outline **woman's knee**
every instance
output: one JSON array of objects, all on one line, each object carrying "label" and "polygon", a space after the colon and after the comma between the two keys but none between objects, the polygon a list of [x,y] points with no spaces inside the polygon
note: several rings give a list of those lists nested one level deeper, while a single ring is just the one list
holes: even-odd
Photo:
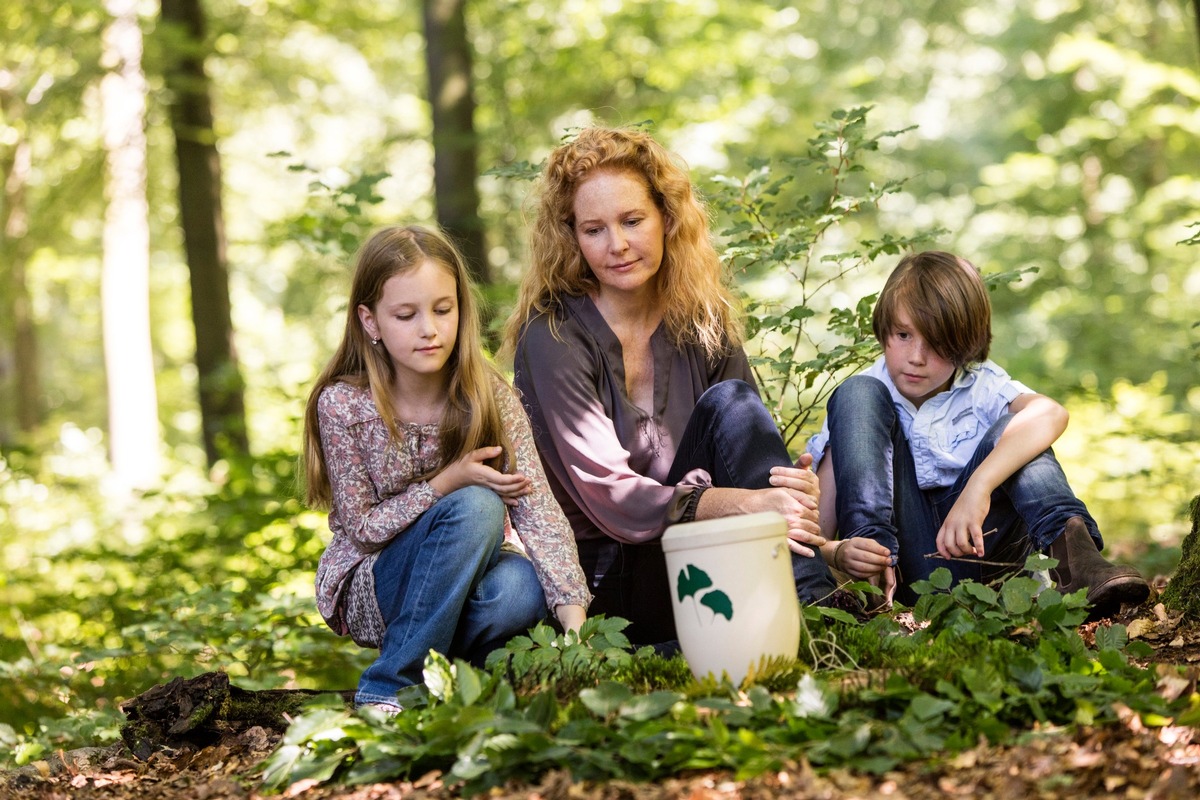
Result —
[{"label": "woman's knee", "polygon": [[761,405],[761,400],[755,388],[748,383],[741,380],[732,379],[717,383],[707,389],[697,401],[696,409],[716,413],[723,413],[731,406],[737,406],[750,402]]}]

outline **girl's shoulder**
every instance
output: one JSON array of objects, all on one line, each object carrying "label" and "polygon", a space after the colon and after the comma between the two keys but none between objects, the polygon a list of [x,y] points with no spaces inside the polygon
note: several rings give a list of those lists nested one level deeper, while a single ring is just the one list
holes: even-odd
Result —
[{"label": "girl's shoulder", "polygon": [[344,380],[336,380],[321,391],[318,401],[318,413],[338,420],[345,424],[350,424],[380,417],[369,388]]}]

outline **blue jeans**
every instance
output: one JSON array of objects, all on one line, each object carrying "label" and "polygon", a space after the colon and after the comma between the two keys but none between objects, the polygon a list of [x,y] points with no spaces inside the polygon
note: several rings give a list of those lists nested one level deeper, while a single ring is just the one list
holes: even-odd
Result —
[{"label": "blue jeans", "polygon": [[[741,380],[729,380],[710,387],[698,400],[681,438],[665,484],[674,486],[692,469],[703,468],[710,474],[714,487],[756,489],[769,488],[770,469],[775,466],[794,466],[775,424],[754,387]],[[654,644],[676,639],[668,576],[660,540],[636,546],[607,539],[579,542],[580,562],[593,588],[592,614],[602,613],[627,619],[632,623],[625,633],[634,644]],[[813,558],[792,555],[793,574],[799,600],[810,603],[830,595],[836,588],[833,577],[818,550]]]},{"label": "blue jeans", "polygon": [[1026,556],[1034,550],[1045,550],[1062,532],[1069,517],[1081,516],[1099,549],[1103,545],[1096,525],[1083,503],[1074,494],[1051,449],[1047,449],[1019,469],[993,492],[983,531],[997,530],[985,537],[985,560],[1003,563],[1005,567],[935,557],[937,531],[972,475],[992,450],[1013,415],[1004,415],[989,428],[953,485],[922,490],[917,482],[914,460],[887,386],[877,379],[859,375],[849,378],[836,389],[828,404],[829,452],[833,459],[837,523],[840,539],[867,536],[891,549],[897,569],[897,600],[911,606],[916,598],[908,584],[926,578],[939,566],[949,569],[955,582],[967,579],[982,581],[1022,568]]},{"label": "blue jeans", "polygon": [[380,655],[361,675],[355,703],[394,702],[398,689],[421,682],[423,663],[430,649],[480,665],[487,655],[546,616],[544,594],[531,563],[518,553],[502,552],[505,510],[502,500],[492,490],[473,485],[447,494],[384,547],[374,565],[375,592],[385,626]]}]

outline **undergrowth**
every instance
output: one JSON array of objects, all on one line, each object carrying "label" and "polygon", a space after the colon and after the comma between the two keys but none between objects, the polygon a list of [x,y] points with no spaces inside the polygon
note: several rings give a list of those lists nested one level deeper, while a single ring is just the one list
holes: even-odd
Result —
[{"label": "undergrowth", "polygon": [[[889,615],[860,624],[809,607],[803,617],[811,647],[801,649],[801,655],[840,653],[841,665],[816,669],[802,660],[776,660],[738,687],[709,678],[697,682],[682,657],[662,658],[648,648],[633,650],[623,634],[625,620],[594,618],[577,635],[558,635],[543,625],[494,654],[483,671],[431,652],[424,666],[424,686],[412,687],[400,698],[406,710],[395,718],[318,704],[297,719],[265,766],[264,786],[277,790],[306,779],[354,784],[387,780],[412,780],[435,769],[468,796],[511,782],[527,782],[552,769],[568,769],[576,780],[656,780],[691,770],[723,769],[743,779],[803,757],[818,768],[842,765],[882,773],[903,762],[972,747],[982,738],[999,745],[1040,724],[1059,726],[1115,724],[1118,707],[1133,709],[1147,725],[1200,723],[1200,697],[1196,693],[1169,700],[1157,692],[1158,672],[1132,664],[1128,656],[1144,655],[1145,644],[1128,641],[1122,625],[1102,626],[1091,649],[1077,633],[1087,611],[1082,591],[1066,597],[1023,574],[995,588],[967,581],[951,588],[949,572],[940,570],[914,587],[920,597],[912,612],[920,628],[909,634]],[[1049,561],[1034,555],[1026,569],[1044,569]]]}]

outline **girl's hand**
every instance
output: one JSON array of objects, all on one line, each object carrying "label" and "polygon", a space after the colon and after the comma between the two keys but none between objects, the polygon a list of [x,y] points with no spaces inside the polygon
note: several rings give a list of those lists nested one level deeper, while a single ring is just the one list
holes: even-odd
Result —
[{"label": "girl's hand", "polygon": [[814,549],[826,544],[826,539],[821,535],[819,511],[819,484],[816,476],[809,468],[783,467],[772,467],[770,481],[773,488],[754,490],[755,511],[775,511],[783,515],[786,521],[790,549],[797,554],[807,557],[815,557]]},{"label": "girl's hand", "polygon": [[578,635],[581,626],[586,619],[586,613],[582,606],[576,605],[560,605],[555,610],[555,615],[565,631],[574,631]]},{"label": "girl's hand", "polygon": [[950,510],[938,532],[936,540],[938,554],[944,557],[960,557],[971,555],[982,557],[985,552],[983,534],[983,524],[990,509],[990,492],[974,492],[969,481],[967,485]]},{"label": "girl's hand", "polygon": [[867,537],[855,537],[830,543],[829,548],[823,551],[829,553],[827,560],[830,566],[857,579],[869,579],[884,576],[891,567],[891,553],[887,547]]},{"label": "girl's hand", "polygon": [[503,473],[489,466],[485,462],[501,454],[502,448],[497,445],[478,449],[468,453],[429,480],[429,484],[440,494],[445,495],[458,489],[474,485],[482,486],[492,490],[509,506],[516,506],[520,499],[532,491],[532,484],[530,479],[522,473]]}]

